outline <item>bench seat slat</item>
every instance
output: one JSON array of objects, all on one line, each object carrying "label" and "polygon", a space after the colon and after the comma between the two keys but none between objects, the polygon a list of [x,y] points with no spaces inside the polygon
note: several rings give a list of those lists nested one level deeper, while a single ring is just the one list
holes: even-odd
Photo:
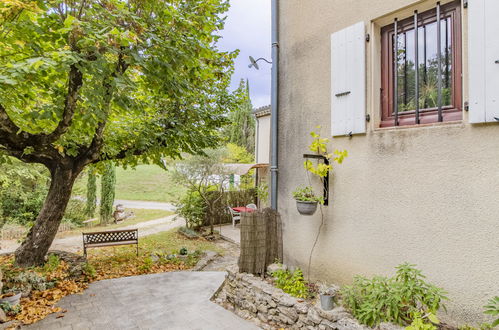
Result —
[{"label": "bench seat slat", "polygon": [[112,246],[121,245],[137,244],[138,242],[138,240],[134,240],[132,241],[123,241],[115,242],[97,243],[88,243],[86,244],[87,248],[96,247]]}]

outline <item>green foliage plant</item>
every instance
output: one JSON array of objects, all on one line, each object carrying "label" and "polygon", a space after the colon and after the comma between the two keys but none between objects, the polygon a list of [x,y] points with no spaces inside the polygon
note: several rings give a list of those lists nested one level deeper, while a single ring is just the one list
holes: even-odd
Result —
[{"label": "green foliage plant", "polygon": [[[333,170],[333,166],[332,163],[335,162],[341,164],[348,155],[348,152],[345,150],[341,150],[335,149],[332,153],[328,153],[327,146],[331,139],[320,137],[322,136],[318,133],[313,130],[310,134],[312,138],[312,141],[308,149],[318,155],[322,155],[323,156],[330,161],[329,165],[323,164],[325,163],[318,161],[315,165],[312,160],[308,159],[304,160],[304,168],[311,173],[321,178],[326,177],[329,172]],[[321,128],[320,126],[317,126],[317,130]]]},{"label": "green foliage plant", "polygon": [[[439,324],[439,321],[437,317],[432,313],[428,313],[428,315],[422,316],[420,312],[415,312],[412,317],[412,321],[410,325],[405,328],[407,330],[437,330],[437,328],[434,324]],[[427,321],[429,320],[430,322]]]},{"label": "green foliage plant", "polygon": [[325,203],[323,197],[317,196],[315,194],[312,187],[308,186],[305,187],[300,187],[296,189],[293,193],[293,198],[298,201],[307,202],[317,202],[321,204]]},{"label": "green foliage plant", "polygon": [[100,220],[101,224],[108,224],[111,222],[113,211],[113,207],[115,196],[116,174],[115,164],[109,162],[105,165],[105,169],[101,179],[101,188],[100,211]]},{"label": "green foliage plant", "polygon": [[207,207],[205,201],[201,196],[197,190],[191,189],[182,197],[180,201],[177,205],[177,212],[179,216],[186,220],[186,229],[198,230],[204,223],[206,215],[206,209]]},{"label": "green foliage plant", "polygon": [[54,271],[59,267],[60,263],[60,259],[57,255],[51,254],[49,254],[47,260],[47,261],[43,267],[43,272],[45,273],[49,273]]},{"label": "green foliage plant", "polygon": [[487,304],[488,305],[484,306],[485,310],[485,314],[495,317],[495,320],[491,323],[492,328],[498,326],[499,326],[499,296],[494,296],[496,297],[491,298]]},{"label": "green foliage plant", "polygon": [[412,323],[414,316],[429,315],[435,315],[442,305],[442,301],[447,299],[443,290],[425,281],[425,276],[413,265],[405,263],[396,267],[397,271],[395,276],[389,278],[380,276],[376,276],[371,279],[360,276],[355,277],[352,285],[343,287],[342,291],[343,303],[361,323],[365,324],[372,327],[384,322],[391,322],[404,326]]},{"label": "green foliage plant", "polygon": [[82,263],[82,270],[84,275],[89,278],[95,278],[97,275],[96,268],[95,270],[94,266],[88,263],[84,263],[83,265]]},{"label": "green foliage plant", "polygon": [[310,292],[301,270],[298,268],[292,272],[289,270],[280,269],[275,271],[271,274],[275,281],[275,286],[281,289],[285,292],[295,297],[300,298],[307,298],[310,296]]}]

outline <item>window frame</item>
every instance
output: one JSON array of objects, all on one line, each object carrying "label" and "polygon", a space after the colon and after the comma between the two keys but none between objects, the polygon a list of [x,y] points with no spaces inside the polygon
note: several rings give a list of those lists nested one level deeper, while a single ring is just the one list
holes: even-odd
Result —
[{"label": "window frame", "polygon": [[[443,122],[462,120],[462,41],[461,2],[457,0],[441,6],[441,19],[451,18],[451,41],[453,46],[451,68],[451,81],[452,93],[451,97],[452,105],[442,107]],[[395,117],[393,113],[394,76],[393,55],[394,23],[381,28],[381,118],[380,127],[391,127],[395,126]],[[432,108],[430,109],[421,109],[419,114],[420,124],[434,123],[438,122],[438,108]],[[416,125],[415,110],[398,112],[398,118],[399,126],[412,125]],[[437,21],[436,12],[436,8],[418,14],[419,26],[430,24]],[[414,30],[414,19],[412,16],[398,22],[399,30],[399,34],[410,30]]]}]

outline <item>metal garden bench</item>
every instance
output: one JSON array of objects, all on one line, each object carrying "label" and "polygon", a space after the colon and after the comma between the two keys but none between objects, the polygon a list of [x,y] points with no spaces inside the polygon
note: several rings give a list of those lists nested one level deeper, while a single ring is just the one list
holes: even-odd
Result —
[{"label": "metal garden bench", "polygon": [[110,231],[94,232],[82,233],[83,237],[83,243],[84,255],[87,256],[87,248],[101,247],[112,246],[125,245],[136,244],[137,248],[137,257],[138,255],[138,229],[131,229],[127,230],[118,230]]}]

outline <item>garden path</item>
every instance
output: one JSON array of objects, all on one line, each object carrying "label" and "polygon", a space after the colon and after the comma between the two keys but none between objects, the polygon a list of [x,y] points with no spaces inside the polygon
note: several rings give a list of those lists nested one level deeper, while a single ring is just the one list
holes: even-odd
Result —
[{"label": "garden path", "polygon": [[71,295],[62,299],[57,305],[66,310],[64,314],[59,313],[51,314],[45,319],[25,328],[30,329],[129,329],[214,330],[236,329],[241,330],[255,330],[259,328],[250,322],[240,318],[231,312],[209,300],[225,280],[225,272],[171,272],[166,273],[130,277],[101,281],[93,283],[81,294]]},{"label": "garden path", "polygon": [[127,209],[150,209],[170,211],[174,211],[177,209],[176,208],[173,204],[164,202],[141,201],[135,200],[115,200],[114,205],[122,204]]},{"label": "garden path", "polygon": [[[120,230],[138,228],[139,230],[139,238],[150,235],[166,231],[185,225],[185,220],[176,215],[172,215],[167,217],[143,222],[135,224],[112,229],[115,230]],[[82,235],[78,235],[61,238],[57,238],[52,242],[51,250],[59,250],[71,252],[77,252],[82,250]],[[3,244],[1,251],[3,253],[13,253],[21,243],[12,243],[8,245]],[[93,231],[90,227],[87,231]]]}]

